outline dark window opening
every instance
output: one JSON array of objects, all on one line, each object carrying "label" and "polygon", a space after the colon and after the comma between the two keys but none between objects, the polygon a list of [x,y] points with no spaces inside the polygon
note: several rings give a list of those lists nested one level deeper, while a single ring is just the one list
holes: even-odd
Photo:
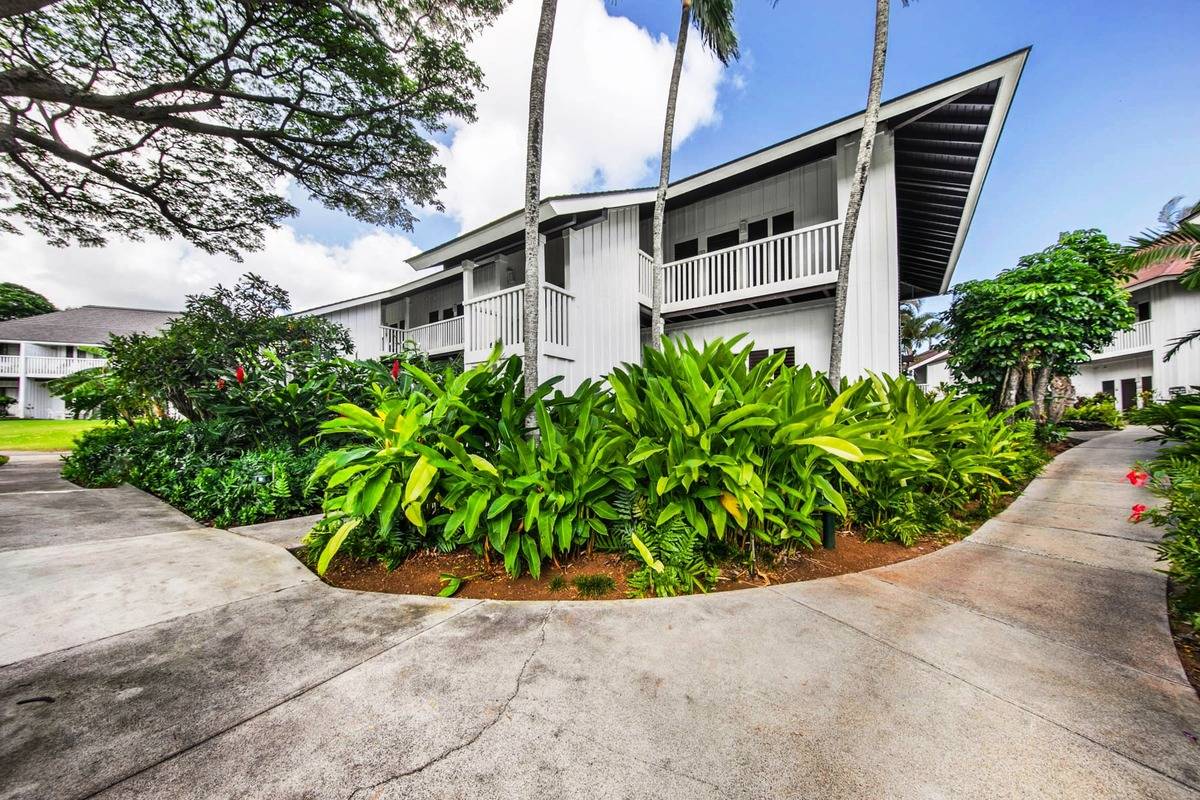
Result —
[{"label": "dark window opening", "polygon": [[459,317],[463,316],[464,312],[464,308],[463,304],[457,304],[455,307],[455,316]]},{"label": "dark window opening", "polygon": [[454,306],[443,310],[441,318],[444,320],[452,319],[456,316]]},{"label": "dark window opening", "polygon": [[1143,376],[1141,380],[1141,388],[1143,392],[1153,392],[1153,383],[1152,376]]},{"label": "dark window opening", "polygon": [[769,222],[766,218],[749,223],[747,227],[747,241],[754,241],[767,238],[769,234],[768,225]]},{"label": "dark window opening", "polygon": [[735,246],[739,243],[739,234],[737,230],[734,230],[706,237],[706,248],[708,252],[711,252]]},{"label": "dark window opening", "polygon": [[791,367],[795,366],[795,347],[786,347],[786,348],[775,349],[775,353],[784,353],[784,366]]},{"label": "dark window opening", "polygon": [[428,322],[431,323],[437,322],[439,319],[439,313],[437,310],[429,311],[428,318]]},{"label": "dark window opening", "polygon": [[1115,391],[1115,382],[1112,380],[1104,380],[1101,385],[1101,392],[1115,399],[1116,394]]},{"label": "dark window opening", "polygon": [[769,356],[770,352],[768,349],[760,349],[758,350],[752,350],[749,355],[748,361],[748,365],[751,369]]},{"label": "dark window opening", "polygon": [[685,241],[674,244],[674,261],[695,257],[698,253],[698,238]]},{"label": "dark window opening", "polygon": [[1148,302],[1142,302],[1137,304],[1136,308],[1137,312],[1137,318],[1139,322],[1143,321],[1147,321],[1151,319],[1151,304]]},{"label": "dark window opening", "polygon": [[794,213],[790,211],[772,217],[772,234],[776,235],[794,230]]}]

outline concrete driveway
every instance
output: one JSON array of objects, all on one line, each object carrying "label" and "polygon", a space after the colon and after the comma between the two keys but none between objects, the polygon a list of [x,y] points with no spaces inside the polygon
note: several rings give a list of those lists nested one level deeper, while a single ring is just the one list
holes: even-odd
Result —
[{"label": "concrete driveway", "polygon": [[134,489],[78,490],[21,457],[1,471],[0,521],[0,755],[0,797],[491,798],[1179,798],[1200,796],[1200,703],[1179,666],[1166,624],[1163,577],[1155,571],[1151,528],[1125,523],[1130,505],[1148,497],[1122,481],[1130,462],[1153,451],[1130,430],[1096,439],[1059,457],[1012,507],[964,542],[904,564],[838,578],[706,596],[647,601],[519,603],[376,595],[332,589],[315,579],[275,543],[288,541],[287,525],[246,529],[240,534],[201,528]]}]

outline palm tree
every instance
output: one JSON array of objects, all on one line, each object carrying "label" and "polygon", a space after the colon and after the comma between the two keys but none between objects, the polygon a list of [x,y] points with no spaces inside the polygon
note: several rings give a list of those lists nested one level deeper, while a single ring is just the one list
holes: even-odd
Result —
[{"label": "palm tree", "polygon": [[[869,171],[878,121],[887,49],[890,0],[876,0],[875,35],[868,99],[846,214],[842,229],[828,377],[836,385],[840,382],[846,306],[851,254],[864,192]],[[901,0],[905,6],[909,0]]]},{"label": "palm tree", "polygon": [[[1159,220],[1167,225],[1159,231],[1151,230],[1133,238],[1121,257],[1123,264],[1131,273],[1164,262],[1181,261],[1188,267],[1179,280],[1180,286],[1191,291],[1200,291],[1200,224],[1185,219],[1200,219],[1200,202],[1185,214],[1175,213],[1174,207],[1180,198],[1174,198],[1160,213]],[[1170,349],[1164,355],[1164,362],[1169,360],[1185,345],[1200,338],[1200,328],[1172,340]]]},{"label": "palm tree", "polygon": [[679,86],[688,32],[692,25],[696,26],[705,44],[726,67],[731,59],[738,59],[738,44],[733,25],[733,0],[682,0],[680,23],[667,99],[660,165],[660,174],[653,214],[653,257],[651,323],[651,340],[653,348],[660,349],[664,328],[662,317],[662,307],[664,296],[664,270],[663,231],[666,195],[668,187],[672,153],[673,131]]},{"label": "palm tree", "polygon": [[540,304],[540,265],[541,247],[539,230],[540,216],[540,196],[546,80],[556,12],[557,0],[543,0],[534,53],[531,75],[528,127],[525,211],[525,255],[523,311],[524,367],[525,397],[531,396],[539,384]]},{"label": "palm tree", "polygon": [[930,342],[944,333],[944,325],[936,313],[920,312],[921,300],[917,299],[901,303],[899,314],[900,322],[899,336],[903,359],[910,361],[926,342]]}]

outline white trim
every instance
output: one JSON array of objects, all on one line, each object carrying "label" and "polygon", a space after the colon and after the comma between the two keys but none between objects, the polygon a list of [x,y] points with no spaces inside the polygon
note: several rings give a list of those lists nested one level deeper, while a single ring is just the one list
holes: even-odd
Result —
[{"label": "white trim", "polygon": [[949,351],[945,351],[933,356],[928,356],[909,365],[906,369],[910,371],[914,369],[932,364],[939,363],[948,359],[949,355]]},{"label": "white trim", "polygon": [[372,294],[349,299],[311,308],[290,312],[284,316],[290,317],[322,315],[373,302],[385,300],[411,293],[450,277],[461,274],[461,267],[456,266],[428,275],[418,277],[408,283]]}]

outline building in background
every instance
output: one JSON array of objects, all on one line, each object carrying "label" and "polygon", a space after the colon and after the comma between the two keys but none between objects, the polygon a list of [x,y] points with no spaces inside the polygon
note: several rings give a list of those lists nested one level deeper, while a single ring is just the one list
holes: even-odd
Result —
[{"label": "building in background", "polygon": [[952,383],[953,379],[948,366],[949,351],[941,349],[931,349],[914,357],[912,364],[908,368],[907,373],[919,386],[924,391],[936,391],[940,393],[942,385]]},{"label": "building in background", "polygon": [[[666,254],[664,318],[668,335],[704,340],[744,333],[755,343],[754,359],[782,350],[789,362],[827,369],[840,237],[863,119],[861,112],[670,184],[663,242]],[[843,374],[898,373],[898,301],[942,294],[948,287],[1028,51],[1021,51],[884,103],[855,244],[847,302]],[[605,374],[620,362],[638,362],[649,332],[652,268],[651,222],[654,188],[551,197],[543,200],[541,211],[541,377],[564,376],[563,389]],[[507,353],[521,353],[525,256],[522,212],[517,211],[408,260],[422,277],[387,291],[302,311],[339,322],[351,330],[359,358],[397,352],[409,341],[432,356],[461,356],[468,366],[483,360],[498,341]]]},{"label": "building in background", "polygon": [[51,396],[47,388],[49,381],[85,369],[103,365],[106,361],[95,351],[114,334],[153,333],[161,329],[176,312],[97,306],[82,307],[0,322],[0,393],[17,400],[7,408],[9,415],[26,418],[61,419],[67,415],[62,399]]}]

